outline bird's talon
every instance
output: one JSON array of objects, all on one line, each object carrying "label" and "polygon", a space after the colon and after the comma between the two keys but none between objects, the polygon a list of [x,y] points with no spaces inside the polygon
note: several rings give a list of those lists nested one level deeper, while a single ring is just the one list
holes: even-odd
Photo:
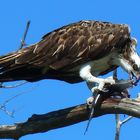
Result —
[{"label": "bird's talon", "polygon": [[86,103],[87,103],[88,106],[92,105],[94,98],[92,96],[88,98]]}]

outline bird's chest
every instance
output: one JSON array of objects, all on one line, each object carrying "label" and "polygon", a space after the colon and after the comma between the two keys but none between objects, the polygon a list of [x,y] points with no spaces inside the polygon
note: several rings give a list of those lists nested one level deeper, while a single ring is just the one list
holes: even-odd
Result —
[{"label": "bird's chest", "polygon": [[72,73],[76,73],[79,72],[80,69],[87,65],[90,65],[91,69],[91,71],[92,75],[96,76],[105,74],[117,67],[116,63],[116,59],[117,55],[116,53],[110,53],[110,54],[102,58],[97,60],[93,60],[89,62],[82,64],[84,65],[79,65],[73,68],[68,70],[68,72]]},{"label": "bird's chest", "polygon": [[91,73],[94,75],[98,75],[106,73],[112,69],[113,65],[113,59],[112,55],[109,55],[100,59],[96,60],[90,62],[91,68]]}]

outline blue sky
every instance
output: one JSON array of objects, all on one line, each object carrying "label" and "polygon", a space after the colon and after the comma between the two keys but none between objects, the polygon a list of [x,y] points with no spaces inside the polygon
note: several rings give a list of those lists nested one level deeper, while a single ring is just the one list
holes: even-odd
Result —
[{"label": "blue sky", "polygon": [[[140,16],[139,12],[140,6],[140,0],[99,0],[57,0],[11,0],[13,1],[5,0],[1,0],[0,5],[0,55],[5,54],[9,52],[17,50],[19,46],[24,30],[27,20],[31,20],[31,26],[27,38],[26,42],[28,45],[36,42],[40,40],[43,35],[49,32],[66,24],[86,19],[95,20],[109,21],[115,23],[125,23],[130,25],[133,36],[140,40]],[[10,102],[7,106],[8,110],[16,109],[15,118],[11,118],[0,111],[0,124],[12,124],[15,122],[20,122],[25,121],[33,114],[41,114],[46,113],[51,111],[68,107],[80,104],[85,102],[90,95],[90,91],[86,87],[85,83],[81,83],[72,85],[67,83],[53,80],[44,80],[39,82],[33,83],[29,83],[25,85],[15,89],[0,89],[0,105],[7,99],[17,94],[24,92],[27,92]],[[20,139],[23,140],[42,140],[44,139],[53,140],[62,139],[60,140],[78,139],[82,140],[95,139],[101,140],[102,139],[106,139],[110,140],[114,139],[115,129],[115,124],[114,115],[107,115],[97,118],[93,119],[88,132],[85,136],[83,134],[86,127],[87,122],[79,123],[75,125],[59,129],[50,131],[46,133],[25,136]],[[138,139],[140,138],[139,132],[140,120],[136,119],[133,119],[122,127],[121,134],[121,140]],[[130,91],[133,95],[133,98],[139,92],[138,87],[136,87]],[[121,78],[123,78],[122,69],[119,74]],[[11,85],[15,83],[7,83]],[[138,49],[140,54],[139,44]]]}]

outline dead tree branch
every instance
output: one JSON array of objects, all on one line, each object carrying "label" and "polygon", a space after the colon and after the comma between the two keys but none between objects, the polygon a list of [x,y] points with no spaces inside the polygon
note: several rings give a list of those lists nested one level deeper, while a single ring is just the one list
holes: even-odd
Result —
[{"label": "dead tree branch", "polygon": [[[32,88],[29,90],[25,92],[20,93],[14,96],[13,96],[10,98],[4,101],[4,103],[0,104],[0,110],[1,110],[9,116],[14,118],[14,116],[15,110],[11,111],[8,111],[7,108],[7,104],[16,98],[20,96],[29,92],[33,91],[36,87]],[[20,84],[16,86],[15,84],[15,88],[16,87],[21,85],[21,82]],[[12,86],[11,86],[12,89],[14,87]],[[25,83],[24,81],[23,85]],[[26,81],[26,83],[27,83],[27,82]],[[9,88],[10,88],[10,87],[9,87]]]},{"label": "dead tree branch", "polygon": [[[80,105],[64,109],[56,111],[41,115],[34,115],[25,122],[24,123],[20,123],[13,125],[4,125],[0,127],[0,138],[10,138],[17,139],[25,135],[37,133],[46,132],[50,130],[59,128],[71,125],[87,120],[89,115],[89,109],[87,109],[87,105],[85,104],[81,104],[83,105]],[[132,99],[107,99],[107,100],[103,102],[101,106],[94,115],[93,117],[98,117],[102,115],[109,114],[125,114],[139,118],[140,118],[140,102],[136,100]]]},{"label": "dead tree branch", "polygon": [[29,28],[30,24],[30,21],[28,21],[26,25],[25,32],[24,31],[23,40],[22,38],[21,43],[19,49],[22,49],[25,44],[26,44],[25,41]]},{"label": "dead tree branch", "polygon": [[116,129],[115,140],[119,140],[120,138],[120,134],[121,126],[133,118],[132,116],[128,116],[127,118],[122,121],[121,122],[120,115],[118,114],[115,115],[116,123]]},{"label": "dead tree branch", "polygon": [[6,86],[2,84],[4,83],[0,83],[0,88],[15,88],[23,85],[29,82],[25,81],[14,85]]}]

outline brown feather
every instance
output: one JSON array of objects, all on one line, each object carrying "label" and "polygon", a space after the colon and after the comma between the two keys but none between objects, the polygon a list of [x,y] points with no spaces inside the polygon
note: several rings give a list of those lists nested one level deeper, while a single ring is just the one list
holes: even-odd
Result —
[{"label": "brown feather", "polygon": [[[89,61],[96,60],[105,56],[115,48],[124,47],[124,45],[130,37],[129,29],[126,25],[120,24],[114,24],[106,22],[92,21],[82,21],[68,25],[49,33],[43,37],[41,41],[28,47],[6,56],[0,57],[0,73],[11,74],[15,70],[24,68],[25,71],[31,69],[36,72],[34,77],[40,77],[45,76],[41,74],[42,70],[45,75],[44,71],[47,67],[46,75],[50,78],[48,71],[55,70],[52,72],[55,76],[54,71],[58,71],[65,81],[69,81],[64,78],[64,73],[68,73],[72,69]],[[26,79],[22,75],[20,79]],[[27,78],[28,76],[30,74],[27,74]],[[29,72],[24,72],[27,73]]]}]

